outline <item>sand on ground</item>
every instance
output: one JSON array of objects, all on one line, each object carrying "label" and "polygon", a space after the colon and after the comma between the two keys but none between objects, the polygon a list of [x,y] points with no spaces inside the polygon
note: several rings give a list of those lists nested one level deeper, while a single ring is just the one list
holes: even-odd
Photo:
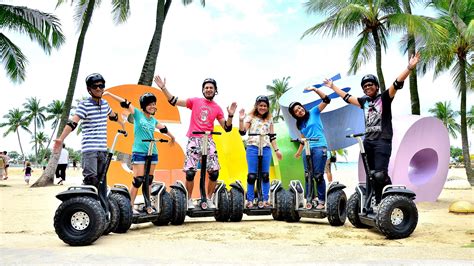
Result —
[{"label": "sand on ground", "polygon": [[[9,179],[0,182],[0,264],[29,263],[139,263],[147,264],[166,263],[196,263],[200,264],[215,263],[245,264],[278,263],[371,263],[375,262],[396,263],[411,263],[415,262],[444,264],[451,263],[471,265],[474,258],[474,215],[464,215],[449,213],[448,208],[451,203],[458,200],[474,201],[473,189],[453,190],[444,189],[436,202],[417,202],[419,219],[417,228],[409,238],[397,240],[388,240],[375,229],[358,229],[352,226],[348,220],[342,227],[331,227],[326,219],[303,219],[297,223],[291,223],[274,221],[271,216],[244,216],[243,221],[236,223],[225,223],[215,222],[213,218],[186,218],[184,225],[178,226],[155,226],[151,223],[135,225],[125,234],[111,234],[100,238],[90,246],[80,247],[71,247],[60,240],[54,231],[53,222],[54,212],[61,202],[55,198],[56,194],[66,189],[68,185],[80,184],[82,178],[79,170],[68,169],[68,177],[63,187],[57,185],[41,188],[31,188],[24,183],[21,170],[12,168]],[[356,180],[351,172],[341,170],[334,172],[335,179],[348,185],[346,192],[348,198],[353,192]],[[41,169],[34,169],[32,183],[41,175]]]}]

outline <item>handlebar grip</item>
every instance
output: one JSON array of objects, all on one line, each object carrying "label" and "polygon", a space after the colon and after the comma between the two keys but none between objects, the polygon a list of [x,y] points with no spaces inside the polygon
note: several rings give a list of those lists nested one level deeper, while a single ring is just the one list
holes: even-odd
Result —
[{"label": "handlebar grip", "polygon": [[298,139],[292,139],[291,142],[297,142],[301,143],[302,142]]},{"label": "handlebar grip", "polygon": [[360,137],[365,135],[365,133],[356,133],[358,134],[354,134],[346,135],[346,138],[351,138]]},{"label": "handlebar grip", "polygon": [[146,139],[142,140],[142,142],[152,142],[156,140],[153,139]]},{"label": "handlebar grip", "polygon": [[306,140],[311,141],[319,141],[319,138],[306,138]]},{"label": "handlebar grip", "polygon": [[205,132],[207,131],[193,131],[192,134],[200,135],[209,134],[215,135],[219,135],[223,134],[221,132],[217,132],[211,131],[208,133]]},{"label": "handlebar grip", "polygon": [[119,128],[118,133],[123,134],[126,138],[128,135],[127,131],[123,130],[120,130]]},{"label": "handlebar grip", "polygon": [[163,143],[164,142],[168,142],[168,140],[164,139],[158,139],[160,140],[158,141]]},{"label": "handlebar grip", "polygon": [[248,136],[258,136],[263,135],[271,137],[271,136],[275,136],[278,134],[272,133],[267,133],[263,134],[257,133],[248,133]]}]

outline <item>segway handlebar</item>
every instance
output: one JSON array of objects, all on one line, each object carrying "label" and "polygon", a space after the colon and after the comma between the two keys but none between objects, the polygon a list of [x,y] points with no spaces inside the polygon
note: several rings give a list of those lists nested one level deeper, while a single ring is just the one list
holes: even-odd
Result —
[{"label": "segway handlebar", "polygon": [[260,135],[272,137],[272,136],[276,136],[276,134],[274,133],[248,133],[248,136],[260,136]]},{"label": "segway handlebar", "polygon": [[219,135],[223,134],[221,132],[207,131],[194,131],[191,133],[199,135]]},{"label": "segway handlebar", "polygon": [[165,142],[168,142],[168,140],[164,139],[145,139],[141,141],[144,142],[163,142],[161,143]]},{"label": "segway handlebar", "polygon": [[319,138],[302,138],[300,139],[292,139],[291,142],[297,142],[302,143],[306,141],[310,141],[308,142],[315,141],[319,141]]},{"label": "segway handlebar", "polygon": [[354,134],[346,135],[346,138],[354,138],[363,136],[367,133],[356,133],[358,134]]},{"label": "segway handlebar", "polygon": [[118,130],[118,133],[121,134],[123,134],[126,138],[128,135],[128,133],[124,130]]}]

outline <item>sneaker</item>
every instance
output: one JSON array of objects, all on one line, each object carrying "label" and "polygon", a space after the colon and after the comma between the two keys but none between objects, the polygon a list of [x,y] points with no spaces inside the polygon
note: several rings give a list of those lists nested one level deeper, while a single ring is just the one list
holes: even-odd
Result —
[{"label": "sneaker", "polygon": [[63,180],[61,180],[56,184],[59,185],[63,185]]},{"label": "sneaker", "polygon": [[194,209],[195,207],[192,199],[189,199],[188,202],[188,209]]},{"label": "sneaker", "polygon": [[324,203],[319,203],[316,207],[317,210],[321,210],[325,208]]},{"label": "sneaker", "polygon": [[207,199],[208,208],[213,209],[217,207],[215,206],[213,201],[211,199]]},{"label": "sneaker", "polygon": [[272,206],[272,204],[270,202],[266,201],[264,201],[264,208],[271,208]]},{"label": "sneaker", "polygon": [[254,206],[253,207],[253,202],[251,201],[247,201],[246,206],[248,208],[253,208]]}]

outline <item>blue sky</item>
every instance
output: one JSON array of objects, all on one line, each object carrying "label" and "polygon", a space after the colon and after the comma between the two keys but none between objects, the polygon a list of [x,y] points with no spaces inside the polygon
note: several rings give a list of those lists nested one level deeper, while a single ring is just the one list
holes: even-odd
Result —
[{"label": "blue sky", "polygon": [[[240,108],[250,109],[257,94],[266,94],[266,85],[271,84],[273,79],[291,76],[290,85],[298,89],[340,72],[343,76],[340,86],[355,86],[357,92],[361,94],[356,84],[344,84],[344,80],[359,80],[365,73],[375,73],[375,59],[363,66],[355,77],[347,78],[348,60],[350,51],[354,43],[354,37],[342,39],[319,36],[310,36],[300,39],[304,31],[321,20],[321,16],[306,13],[301,1],[229,0],[208,0],[204,8],[196,1],[185,8],[179,0],[173,2],[165,24],[156,72],[167,78],[167,86],[173,94],[183,97],[200,96],[200,84],[205,77],[213,77],[218,81],[219,93],[215,100],[224,107],[236,100]],[[137,83],[154,27],[156,0],[131,1],[131,16],[126,24],[115,26],[112,21],[110,1],[103,0],[100,9],[96,10],[87,35],[76,89],[75,98],[80,98],[87,95],[83,80],[89,73],[98,72],[103,74],[109,86]],[[13,84],[6,77],[4,69],[0,74],[0,86],[4,94],[0,112],[2,116],[15,107],[21,107],[28,97],[38,97],[43,105],[47,105],[54,99],[64,100],[69,81],[78,33],[76,25],[72,22],[73,10],[69,3],[55,9],[55,1],[4,1],[0,2],[13,5],[23,5],[43,11],[53,13],[61,19],[63,31],[67,38],[65,45],[48,56],[27,38],[11,32],[3,32],[23,50],[29,61],[27,69],[27,80],[21,84]],[[450,101],[454,109],[459,110],[459,98],[447,75],[443,75],[434,81],[430,73],[419,80],[422,115],[429,116],[428,110],[436,101],[445,100]],[[401,54],[397,45],[400,36],[394,36],[390,41],[390,46],[383,58],[383,68],[386,81],[391,82],[407,64],[407,57]],[[409,89],[407,85],[397,96],[394,102],[394,113],[410,114]],[[16,135],[10,135],[0,141],[0,150],[19,150]],[[29,150],[31,136],[21,131],[22,144]],[[68,139],[76,149],[80,148],[80,138],[71,135]],[[183,122],[187,127],[189,116],[188,111],[180,109]],[[51,131],[48,123],[44,132],[49,135]],[[453,145],[460,146],[460,140],[452,140]],[[175,130],[179,130],[177,125],[171,125]],[[421,8],[417,8],[421,12],[427,12]]]}]

